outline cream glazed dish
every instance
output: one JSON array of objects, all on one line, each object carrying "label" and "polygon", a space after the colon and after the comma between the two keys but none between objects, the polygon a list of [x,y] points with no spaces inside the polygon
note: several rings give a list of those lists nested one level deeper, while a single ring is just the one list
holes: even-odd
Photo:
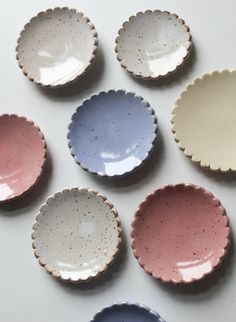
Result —
[{"label": "cream glazed dish", "polygon": [[172,114],[172,130],[175,139],[180,149],[184,151],[185,155],[189,157],[195,162],[199,163],[201,167],[216,171],[227,172],[232,171],[236,171],[236,156],[235,152],[236,146],[236,93],[235,89],[236,85],[236,71],[231,71],[225,70],[221,72],[216,71],[211,74],[207,74],[197,79],[182,92],[174,107]]},{"label": "cream glazed dish", "polygon": [[121,230],[120,221],[116,212],[112,204],[108,202],[106,198],[100,194],[91,190],[74,188],[61,191],[47,199],[46,203],[42,205],[34,223],[32,236],[34,252],[41,265],[45,267],[46,271],[63,281],[78,282],[88,281],[104,273],[113,262],[120,248],[121,240]]},{"label": "cream glazed dish", "polygon": [[214,197],[211,193],[201,187],[191,184],[182,184],[170,185],[158,189],[147,197],[144,202],[140,205],[135,215],[132,225],[131,235],[133,252],[139,263],[144,269],[148,273],[154,277],[163,281],[175,284],[188,284],[202,279],[213,272],[222,262],[228,250],[230,243],[230,233],[229,222],[225,210],[218,199]]},{"label": "cream glazed dish", "polygon": [[37,16],[32,18],[24,27],[17,42],[16,53],[16,57],[19,65],[25,75],[32,81],[42,86],[54,88],[62,87],[73,83],[88,71],[94,62],[97,49],[98,40],[96,31],[94,26],[84,14],[74,9],[64,8],[59,8],[49,9],[44,12],[40,12]]},{"label": "cream glazed dish", "polygon": [[155,11],[148,10],[148,11],[136,13],[136,16],[131,16],[128,21],[124,23],[122,28],[119,31],[116,40],[116,45],[115,50],[117,54],[117,58],[123,68],[124,68],[135,77],[146,79],[156,79],[165,77],[174,72],[185,62],[190,53],[192,45],[191,35],[189,27],[184,24],[186,23],[175,14],[172,14],[166,11],[155,10]]}]

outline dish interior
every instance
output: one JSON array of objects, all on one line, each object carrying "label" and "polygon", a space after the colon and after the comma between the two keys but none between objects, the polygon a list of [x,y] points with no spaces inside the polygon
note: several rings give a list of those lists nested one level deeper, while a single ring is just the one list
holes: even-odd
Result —
[{"label": "dish interior", "polygon": [[154,117],[151,113],[149,108],[146,108],[146,103],[141,98],[122,91],[111,91],[106,93],[102,93],[93,97],[82,105],[73,116],[69,129],[69,144],[77,160],[86,168],[93,172],[103,175],[120,175],[130,171],[141,164],[141,163],[148,155],[149,150],[152,148],[152,143],[155,137],[155,122]]},{"label": "dish interior", "polygon": [[37,254],[41,261],[46,264],[48,269],[60,274],[63,279],[82,280],[95,276],[97,273],[103,271],[116,253],[119,242],[119,234],[118,223],[109,205],[105,203],[102,197],[86,190],[71,189],[57,194],[46,203],[41,209],[35,225],[33,234],[34,246],[37,250]]},{"label": "dish interior", "polygon": [[153,272],[153,275],[167,281],[181,282],[182,281],[189,282],[194,279],[198,279],[212,270],[224,253],[224,249],[229,241],[227,239],[229,232],[227,225],[227,218],[224,214],[224,209],[219,204],[217,200],[204,190],[196,187],[179,185],[181,186],[171,187],[158,190],[145,201],[142,205],[134,223],[133,233],[134,243],[135,255],[139,257],[141,262],[149,272]]},{"label": "dish interior", "polygon": [[111,307],[106,309],[96,316],[96,318],[92,321],[95,322],[112,322],[110,321],[117,322],[145,322],[164,322],[164,321],[160,319],[157,315],[151,312],[147,309],[143,307],[136,305],[129,305],[123,304],[121,305],[115,305]]},{"label": "dish interior", "polygon": [[93,56],[94,47],[95,43],[94,32],[91,27],[87,22],[87,18],[80,13],[73,10],[69,10],[65,8],[61,9],[58,8],[53,10],[49,10],[32,19],[30,23],[24,29],[18,42],[18,54],[19,64],[32,80],[33,78],[35,82],[48,86],[59,86],[71,81],[81,75],[90,64],[90,61]]},{"label": "dish interior", "polygon": [[235,152],[236,146],[236,94],[235,90],[236,82],[236,72],[231,72],[226,71],[221,73],[214,73],[211,75],[207,75],[201,79],[199,79],[183,93],[181,99],[176,102],[177,107],[173,110],[173,131],[176,132],[175,137],[179,141],[179,146],[186,150],[186,154],[193,156],[193,160],[200,161],[202,166],[209,167],[214,170],[219,168],[225,170],[231,169],[236,170],[236,156]]},{"label": "dish interior", "polygon": [[177,66],[182,63],[183,58],[187,56],[190,43],[190,36],[186,26],[183,23],[178,17],[167,12],[153,11],[155,12],[148,11],[148,12],[137,14],[137,16],[131,18],[129,22],[126,22],[117,39],[117,47],[118,57],[124,67],[125,65],[128,70],[138,76],[157,78],[157,77],[166,75],[168,73],[176,69]]},{"label": "dish interior", "polygon": [[4,115],[0,117],[0,195],[0,201],[4,201],[20,195],[31,187],[36,181],[40,175],[42,170],[42,167],[45,161],[45,144],[41,134],[38,128],[24,118],[22,118],[12,115]]}]

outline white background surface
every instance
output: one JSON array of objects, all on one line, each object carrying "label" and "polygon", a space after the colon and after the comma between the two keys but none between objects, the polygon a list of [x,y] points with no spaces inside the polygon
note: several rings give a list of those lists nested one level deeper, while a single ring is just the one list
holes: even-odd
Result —
[{"label": "white background surface", "polygon": [[[1,113],[15,113],[26,116],[37,123],[45,135],[48,144],[49,160],[46,170],[38,186],[25,198],[0,209],[0,322],[40,322],[44,321],[57,322],[89,322],[97,310],[116,301],[133,301],[145,304],[156,310],[169,322],[236,322],[236,260],[234,254],[229,257],[214,277],[196,286],[185,289],[168,286],[154,280],[141,269],[134,258],[128,243],[131,220],[138,205],[147,195],[160,185],[185,181],[201,185],[215,194],[226,208],[233,230],[236,228],[236,176],[210,173],[191,163],[176,146],[170,130],[170,116],[174,103],[180,92],[189,81],[203,73],[219,69],[234,68],[236,63],[235,31],[236,27],[236,0],[221,1],[217,0],[179,1],[135,0],[37,1],[2,0],[0,5],[1,77],[0,90],[1,98],[0,109]],[[126,243],[121,258],[103,278],[85,287],[64,285],[56,281],[41,268],[34,257],[31,245],[31,228],[38,209],[48,196],[61,189],[73,186],[90,187],[106,195],[118,210],[122,222]],[[72,114],[82,101],[93,93],[111,88],[125,88],[143,96],[150,103],[157,113],[161,135],[157,151],[150,162],[140,171],[130,178],[114,183],[99,179],[82,170],[74,161],[69,152],[66,136],[68,126]],[[99,56],[96,64],[89,74],[71,88],[61,91],[42,90],[25,78],[16,63],[14,51],[17,37],[24,24],[39,11],[60,5],[77,8],[88,16],[95,25],[99,35]],[[155,84],[135,80],[121,68],[114,53],[114,40],[121,25],[131,15],[146,9],[162,9],[177,13],[191,28],[194,44],[194,51],[192,59],[185,68],[168,82]]]}]

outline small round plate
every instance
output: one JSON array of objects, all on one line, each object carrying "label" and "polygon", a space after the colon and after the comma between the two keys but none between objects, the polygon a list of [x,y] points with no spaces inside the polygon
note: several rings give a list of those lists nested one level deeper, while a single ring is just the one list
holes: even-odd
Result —
[{"label": "small round plate", "polygon": [[78,282],[87,281],[98,276],[102,273],[107,270],[109,265],[114,261],[115,257],[118,253],[121,240],[121,230],[119,218],[112,204],[109,203],[105,197],[96,192],[90,190],[74,188],[69,190],[64,190],[47,199],[46,203],[42,205],[33,228],[32,238],[35,251],[35,255],[38,259],[40,264],[46,268],[49,273],[63,281]]},{"label": "small round plate", "polygon": [[154,112],[148,103],[141,97],[137,96],[133,93],[129,93],[122,90],[117,91],[111,90],[93,96],[79,107],[76,112],[72,117],[72,121],[69,127],[68,137],[70,150],[76,161],[83,169],[101,176],[111,177],[124,175],[131,172],[142,164],[148,157],[153,149],[154,143],[157,133],[157,120]]},{"label": "small round plate", "polygon": [[158,10],[152,11],[149,10],[145,12],[140,12],[129,18],[129,21],[125,22],[120,30],[116,39],[116,46],[115,50],[117,54],[117,58],[125,69],[134,76],[145,79],[157,79],[163,77],[165,77],[174,72],[181,66],[189,55],[192,45],[190,32],[184,21],[177,16],[166,11],[163,12]]},{"label": "small round plate", "polygon": [[225,71],[219,72],[214,72],[211,74],[207,74],[197,79],[184,90],[176,103],[172,113],[172,130],[176,141],[180,149],[184,151],[185,155],[189,157],[195,162],[200,163],[201,167],[216,171],[226,172],[231,171],[236,171],[236,156],[235,152],[236,148],[236,93],[235,89],[236,85],[236,71]]},{"label": "small round plate", "polygon": [[43,135],[38,127],[33,122],[26,119],[26,118],[15,115],[9,115],[5,114],[0,116],[0,202],[4,202],[9,201],[21,196],[32,188],[37,182],[42,172],[46,159],[46,144]]},{"label": "small round plate", "polygon": [[91,322],[122,322],[120,321],[129,322],[165,322],[159,315],[159,314],[153,311],[147,307],[143,305],[127,303],[118,303],[104,309],[100,312],[96,314],[94,318]]},{"label": "small round plate", "polygon": [[97,48],[97,34],[94,27],[90,22],[88,18],[81,13],[74,9],[64,8],[49,9],[45,12],[41,12],[35,17],[30,20],[25,26],[19,37],[16,50],[18,63],[22,69],[24,74],[32,81],[42,86],[57,88],[70,84],[74,82],[88,71],[94,61]]},{"label": "small round plate", "polygon": [[190,283],[201,279],[212,272],[221,262],[227,251],[229,244],[229,232],[228,219],[225,211],[220,202],[209,192],[200,187],[190,184],[179,184],[175,185],[169,185],[157,190],[146,198],[137,211],[132,226],[131,236],[132,238],[132,247],[136,258],[145,271],[154,277],[160,279],[165,282],[180,283]]}]

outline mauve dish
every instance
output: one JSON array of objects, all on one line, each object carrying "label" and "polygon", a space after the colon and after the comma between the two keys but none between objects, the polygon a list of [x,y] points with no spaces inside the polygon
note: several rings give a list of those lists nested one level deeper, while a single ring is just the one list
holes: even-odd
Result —
[{"label": "mauve dish", "polygon": [[63,281],[78,282],[82,282],[90,280],[105,272],[113,262],[119,250],[121,242],[121,232],[120,221],[116,212],[112,204],[108,202],[106,198],[100,194],[91,190],[74,188],[64,190],[47,199],[46,203],[41,206],[39,213],[33,226],[33,231],[32,235],[34,252],[41,265],[45,267],[46,271]]},{"label": "mauve dish", "polygon": [[201,279],[214,271],[217,266],[221,263],[227,251],[230,241],[230,231],[225,210],[218,199],[215,198],[211,193],[200,187],[190,184],[178,184],[176,185],[169,185],[159,189],[149,195],[136,212],[132,225],[131,237],[134,254],[140,264],[146,272],[150,274],[155,278],[160,279],[164,282],[171,282],[175,284],[184,283],[191,283]]},{"label": "mauve dish", "polygon": [[175,14],[172,14],[166,11],[163,12],[159,10],[151,11],[149,10],[145,12],[140,12],[129,18],[129,21],[125,22],[120,30],[116,39],[116,46],[115,50],[117,54],[117,58],[120,62],[122,67],[134,76],[145,79],[156,79],[165,77],[174,72],[183,64],[189,55],[192,45],[190,30],[185,24],[186,23]]},{"label": "mauve dish", "polygon": [[16,50],[18,63],[24,74],[32,81],[42,86],[54,88],[65,86],[74,82],[88,71],[94,61],[97,50],[97,34],[94,27],[86,16],[74,9],[65,8],[60,8],[50,9],[44,12],[40,12],[37,16],[32,18],[25,26],[19,37]]},{"label": "mauve dish", "polygon": [[85,100],[72,117],[72,121],[69,127],[68,137],[70,150],[76,161],[84,169],[97,175],[110,177],[126,175],[141,165],[148,157],[152,151],[157,134],[157,119],[153,110],[147,102],[141,97],[123,90],[116,91],[112,90],[106,92],[101,92],[97,95],[92,96],[89,100]]},{"label": "mauve dish", "polygon": [[201,167],[216,171],[225,172],[236,171],[236,107],[236,70],[231,72],[227,70],[220,72],[216,71],[211,74],[206,74],[197,79],[182,92],[174,107],[172,114],[172,131],[179,148],[194,162],[198,163]]},{"label": "mauve dish", "polygon": [[91,322],[127,322],[165,322],[159,315],[159,314],[153,311],[144,305],[127,303],[119,303],[113,305],[109,307],[104,308],[101,312],[97,313]]},{"label": "mauve dish", "polygon": [[0,116],[0,203],[12,200],[21,196],[32,188],[37,182],[42,172],[46,159],[46,144],[43,135],[38,127],[33,122],[26,119],[27,118],[5,114]]}]

